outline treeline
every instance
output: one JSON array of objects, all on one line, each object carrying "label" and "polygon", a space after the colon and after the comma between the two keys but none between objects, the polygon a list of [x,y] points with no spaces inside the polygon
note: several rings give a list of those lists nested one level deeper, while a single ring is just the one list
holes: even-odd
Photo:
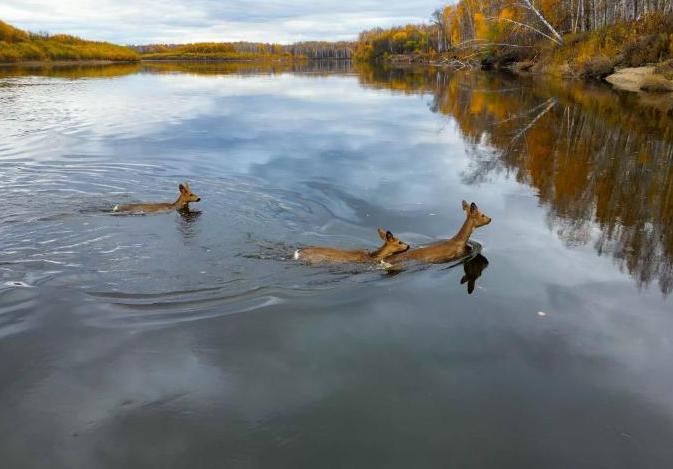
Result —
[{"label": "treeline", "polygon": [[233,43],[223,43],[208,42],[204,43],[172,44],[155,44],[130,46],[139,53],[143,59],[149,59],[178,60],[182,59],[195,60],[237,60],[260,59],[276,59],[289,58],[289,54],[285,53],[281,46],[273,44]]},{"label": "treeline", "polygon": [[156,44],[121,46],[103,42],[87,41],[73,36],[61,34],[33,33],[20,30],[0,20],[0,62],[50,61],[57,60],[69,61],[88,60],[132,61],[143,59],[240,60],[335,60],[350,60],[354,53],[356,43],[344,41],[337,42],[317,41],[302,42],[286,45],[273,43],[251,42],[210,42],[179,44]]},{"label": "treeline", "polygon": [[74,36],[62,34],[51,35],[44,33],[30,33],[16,28],[0,20],[0,63],[9,63],[29,61],[71,61],[94,60],[127,61],[134,61],[139,60],[138,54],[129,48],[105,42],[87,41]]},{"label": "treeline", "polygon": [[358,42],[354,55],[354,59],[365,61],[376,61],[393,54],[426,53],[433,53],[439,50],[439,37],[436,33],[437,27],[429,25],[407,25],[388,29],[376,28],[361,32],[358,38]]},{"label": "treeline", "polygon": [[305,57],[309,59],[317,59],[321,60],[326,59],[351,60],[355,49],[355,43],[346,41],[335,42],[315,41],[306,41],[284,46],[284,49],[292,55]]},{"label": "treeline", "polygon": [[[528,49],[544,43],[562,46],[572,33],[585,33],[628,22],[641,22],[653,17],[655,23],[665,16],[673,14],[673,0],[461,0],[432,12],[430,23],[385,29],[378,28],[360,33],[355,57],[365,60],[377,60],[393,54],[439,54],[447,52],[459,53],[490,48]],[[651,33],[657,32],[653,26]]]},{"label": "treeline", "polygon": [[204,53],[235,53],[236,49],[231,44],[219,43],[196,43],[192,44],[161,44],[135,45],[129,46],[133,49],[142,54],[166,53],[179,51],[183,52]]},{"label": "treeline", "polygon": [[592,31],[621,22],[637,20],[654,13],[668,14],[673,12],[673,0],[482,0],[461,0],[454,5],[448,5],[432,13],[432,21],[438,32],[438,51],[469,41],[501,41],[517,43],[517,38],[532,36],[538,39],[544,38],[559,44],[563,43],[563,34]]},{"label": "treeline", "polygon": [[253,59],[257,58],[294,59],[350,59],[353,54],[355,44],[351,42],[326,42],[322,41],[302,42],[289,45],[285,45],[270,43],[244,42],[217,42],[185,44],[155,44],[130,46],[145,58],[150,59],[178,59],[182,58],[197,59]]}]

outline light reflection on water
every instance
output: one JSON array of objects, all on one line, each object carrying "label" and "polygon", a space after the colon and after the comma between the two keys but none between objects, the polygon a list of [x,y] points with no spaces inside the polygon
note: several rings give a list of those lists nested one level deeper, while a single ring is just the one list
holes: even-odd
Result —
[{"label": "light reflection on water", "polygon": [[[577,84],[546,83],[488,74],[453,74],[429,70],[382,70],[326,62],[315,66],[159,63],[108,67],[5,71],[0,81],[0,164],[5,200],[0,221],[0,449],[10,467],[38,467],[46,459],[53,467],[242,466],[314,466],[337,459],[345,466],[436,466],[451,461],[458,467],[633,467],[671,467],[673,414],[670,329],[673,190],[671,116],[664,100],[653,108],[645,98]],[[391,275],[374,268],[309,268],[290,261],[293,249],[304,244],[375,247],[379,225],[417,246],[450,235],[461,224],[460,200],[474,200],[495,222],[474,234],[485,248],[474,262],[448,269],[441,265]],[[179,182],[187,180],[202,200],[191,213],[119,217],[108,212],[115,203],[174,200]]]}]

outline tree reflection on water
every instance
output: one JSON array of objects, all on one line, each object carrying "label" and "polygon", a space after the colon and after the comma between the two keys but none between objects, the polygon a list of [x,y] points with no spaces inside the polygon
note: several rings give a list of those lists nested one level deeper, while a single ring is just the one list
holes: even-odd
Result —
[{"label": "tree reflection on water", "polygon": [[[471,158],[470,169],[462,175],[465,183],[479,183],[494,173],[503,172],[534,188],[540,200],[547,209],[550,227],[569,245],[593,244],[599,255],[608,254],[643,287],[656,281],[664,295],[673,289],[673,186],[673,99],[664,96],[654,101],[652,96],[616,92],[605,86],[580,83],[530,79],[498,74],[447,72],[426,69],[406,70],[365,69],[359,76],[363,84],[406,92],[428,92],[433,94],[431,111],[452,117],[466,141]],[[598,227],[599,235],[592,235]]]}]

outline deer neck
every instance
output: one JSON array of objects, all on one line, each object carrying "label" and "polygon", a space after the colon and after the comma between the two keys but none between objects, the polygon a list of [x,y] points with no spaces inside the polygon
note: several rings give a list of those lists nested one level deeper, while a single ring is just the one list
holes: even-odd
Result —
[{"label": "deer neck", "polygon": [[172,204],[172,207],[179,209],[186,207],[189,204],[183,198],[181,194],[176,201]]},{"label": "deer neck", "polygon": [[365,254],[369,257],[373,259],[379,259],[385,257],[385,246],[382,246],[382,247],[374,251],[368,252]]},{"label": "deer neck", "polygon": [[453,239],[459,241],[466,243],[469,239],[474,230],[474,223],[472,219],[468,216],[458,232]]}]

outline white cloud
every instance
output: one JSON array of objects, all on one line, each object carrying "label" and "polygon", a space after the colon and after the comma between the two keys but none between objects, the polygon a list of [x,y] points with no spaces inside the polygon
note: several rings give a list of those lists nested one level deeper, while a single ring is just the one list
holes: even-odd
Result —
[{"label": "white cloud", "polygon": [[242,40],[286,43],[304,40],[333,40],[354,39],[361,30],[372,27],[425,21],[441,2],[434,0],[414,0],[403,2],[391,2],[364,0],[341,2],[334,0],[297,0],[293,1],[275,0],[220,1],[205,0],[68,0],[57,2],[50,0],[5,0],[0,15],[3,20],[27,30],[69,33],[92,39],[105,40],[121,43],[131,43],[215,41],[231,41]]}]

